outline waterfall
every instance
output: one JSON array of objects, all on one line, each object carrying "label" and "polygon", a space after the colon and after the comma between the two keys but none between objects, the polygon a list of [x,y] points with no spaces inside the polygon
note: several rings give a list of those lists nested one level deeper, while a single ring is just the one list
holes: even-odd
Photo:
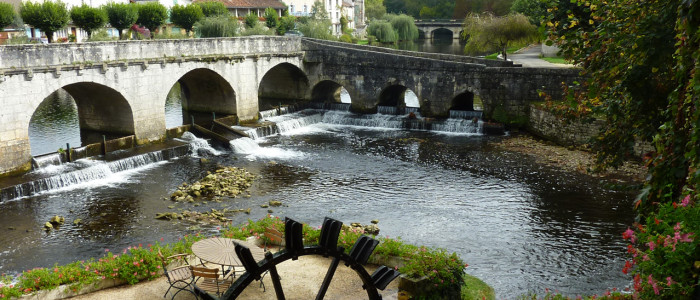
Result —
[{"label": "waterfall", "polygon": [[230,141],[230,146],[234,153],[241,154],[253,154],[260,151],[261,147],[251,138],[242,137],[234,140]]},{"label": "waterfall", "polygon": [[293,130],[297,129],[321,122],[323,118],[323,114],[318,113],[298,118],[293,118],[281,121],[276,123],[275,125],[277,129],[277,133],[283,134]]},{"label": "waterfall", "polygon": [[378,106],[377,108],[377,112],[378,114],[391,115],[398,115],[399,113],[399,111],[397,107],[393,106]]},{"label": "waterfall", "polygon": [[290,159],[291,158],[303,157],[304,153],[296,151],[284,149],[276,147],[261,147],[251,138],[243,137],[230,141],[230,146],[234,153],[244,155],[247,159],[252,160],[259,158]]},{"label": "waterfall", "polygon": [[450,110],[449,113],[449,117],[452,118],[471,119],[476,117],[477,118],[481,119],[483,115],[483,111],[468,111],[454,110]]},{"label": "waterfall", "polygon": [[209,153],[213,155],[220,155],[222,151],[219,151],[213,148],[206,139],[199,138],[190,132],[186,132],[178,139],[188,143],[191,153],[195,155],[205,152]]},{"label": "waterfall", "polygon": [[35,157],[32,158],[32,166],[36,169],[40,169],[49,166],[56,166],[62,164],[62,155],[59,153],[53,153],[49,154]]},{"label": "waterfall", "polygon": [[272,109],[270,110],[260,111],[259,114],[259,119],[264,120],[274,116],[277,116],[278,114],[278,110],[276,109]]},{"label": "waterfall", "polygon": [[75,170],[63,172],[47,177],[37,179],[24,183],[4,188],[0,190],[0,202],[8,200],[32,195],[43,192],[64,188],[75,185],[108,179],[116,174],[124,171],[133,170],[140,168],[173,158],[186,155],[190,150],[190,146],[182,145],[154,152],[147,153],[108,162],[101,161],[93,163],[85,163],[83,168]]}]

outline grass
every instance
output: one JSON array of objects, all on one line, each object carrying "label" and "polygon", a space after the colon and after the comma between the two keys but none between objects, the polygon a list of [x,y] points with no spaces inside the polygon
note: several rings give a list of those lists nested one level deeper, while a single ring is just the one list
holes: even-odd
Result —
[{"label": "grass", "polygon": [[558,64],[571,64],[571,62],[570,62],[565,59],[561,57],[541,57],[541,59],[547,61],[551,63]]},{"label": "grass", "polygon": [[478,278],[464,273],[464,283],[461,290],[461,300],[480,300],[485,299],[490,300],[495,299],[495,293],[494,289]]},{"label": "grass", "polygon": [[[527,44],[520,44],[518,45],[514,45],[506,49],[507,54],[511,54],[514,53],[522,48],[527,46]],[[483,57],[486,59],[490,59],[495,60],[499,59],[498,56],[500,53],[501,52],[496,52]]]},{"label": "grass", "polygon": [[363,40],[359,40],[357,44],[360,45],[368,45],[369,41],[365,39],[361,39]]}]

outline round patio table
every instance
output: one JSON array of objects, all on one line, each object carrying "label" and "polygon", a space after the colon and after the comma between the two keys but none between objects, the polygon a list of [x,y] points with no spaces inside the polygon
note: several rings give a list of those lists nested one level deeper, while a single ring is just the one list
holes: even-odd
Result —
[{"label": "round patio table", "polygon": [[246,241],[217,237],[212,237],[195,242],[191,247],[194,255],[205,261],[224,266],[243,266],[235,251],[235,245],[238,244],[245,246],[249,248],[253,257],[257,261],[264,259],[264,250],[252,243]]}]

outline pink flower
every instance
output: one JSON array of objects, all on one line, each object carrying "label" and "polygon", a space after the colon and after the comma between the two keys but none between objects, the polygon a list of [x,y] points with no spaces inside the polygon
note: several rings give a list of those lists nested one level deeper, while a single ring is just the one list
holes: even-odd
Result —
[{"label": "pink flower", "polygon": [[680,222],[676,222],[678,223],[674,226],[674,231],[680,231],[681,227],[681,226]]},{"label": "pink flower", "polygon": [[675,283],[672,279],[671,275],[670,277],[669,275],[666,279],[667,281],[667,285],[670,286],[674,283]]},{"label": "pink flower", "polygon": [[136,272],[132,275],[137,276],[137,272]]},{"label": "pink flower", "polygon": [[105,252],[109,252],[109,249],[105,249]]},{"label": "pink flower", "polygon": [[659,289],[657,285],[655,280],[653,278],[651,274],[648,277],[648,282],[652,287],[656,295],[659,295]]},{"label": "pink flower", "polygon": [[624,232],[623,233],[623,239],[631,239],[629,240],[633,243],[635,243],[636,239],[634,231],[632,230],[628,227],[628,229]]},{"label": "pink flower", "polygon": [[656,245],[653,241],[650,241],[646,244],[649,246],[649,250],[652,251],[653,251]]},{"label": "pink flower", "polygon": [[681,205],[681,206],[686,207],[688,204],[689,206],[690,200],[690,195],[688,195],[682,200]]}]

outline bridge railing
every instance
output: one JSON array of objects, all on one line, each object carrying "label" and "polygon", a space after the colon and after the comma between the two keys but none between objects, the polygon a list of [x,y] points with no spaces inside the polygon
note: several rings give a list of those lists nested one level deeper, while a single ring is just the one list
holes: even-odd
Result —
[{"label": "bridge railing", "polygon": [[423,58],[454,62],[484,65],[488,67],[517,67],[521,65],[514,65],[512,61],[493,60],[469,56],[455,55],[436,53],[420,52],[403,50],[399,50],[375,46],[361,45],[340,42],[336,42],[325,40],[313,39],[304,37],[302,40],[302,47],[305,52],[310,45],[307,43],[312,43],[318,45],[324,45],[346,49],[348,48],[357,50],[368,51],[391,54]]},{"label": "bridge railing", "polygon": [[416,18],[415,23],[446,23],[461,24],[465,21],[462,19],[417,19]]}]

